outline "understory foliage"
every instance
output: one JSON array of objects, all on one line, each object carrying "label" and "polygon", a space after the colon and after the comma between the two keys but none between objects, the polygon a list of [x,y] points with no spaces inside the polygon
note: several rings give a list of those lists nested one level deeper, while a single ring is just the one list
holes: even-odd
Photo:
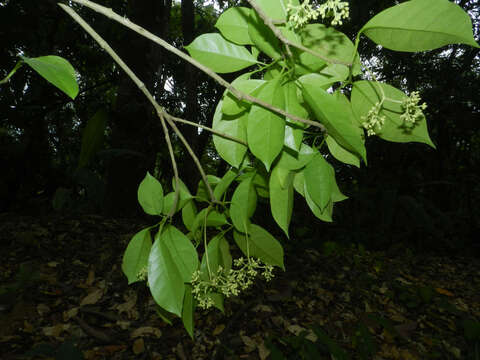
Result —
[{"label": "understory foliage", "polygon": [[[146,281],[154,299],[162,310],[180,316],[187,331],[193,337],[193,315],[197,307],[204,309],[214,307],[223,311],[224,298],[242,293],[258,275],[270,281],[275,266],[285,270],[282,244],[265,229],[251,221],[259,201],[268,200],[273,218],[288,238],[295,191],[302,196],[315,216],[323,221],[331,222],[334,204],[347,199],[337,185],[334,170],[329,160],[334,158],[348,166],[360,167],[360,162],[367,163],[365,137],[372,136],[398,143],[419,142],[435,147],[429,136],[424,111],[427,107],[416,90],[408,94],[390,85],[376,81],[375,74],[362,64],[357,49],[362,35],[386,49],[405,52],[429,51],[446,45],[459,43],[479,47],[473,37],[471,19],[459,6],[447,0],[413,0],[400,3],[377,14],[360,29],[354,42],[333,27],[345,21],[349,15],[348,3],[337,0],[328,0],[316,7],[308,1],[288,0],[249,0],[250,7],[233,7],[222,13],[215,26],[219,32],[202,34],[186,47],[190,56],[178,54],[226,87],[223,97],[217,105],[211,128],[202,128],[213,133],[213,141],[218,155],[231,166],[222,178],[206,174],[197,160],[203,179],[193,192],[175,175],[169,192],[148,172],[138,188],[138,200],[146,214],[160,217],[159,222],[138,232],[131,240],[125,252],[122,268],[130,283]],[[36,58],[23,60],[66,93],[65,82],[38,71],[39,63],[62,67],[57,59]],[[148,31],[133,27],[128,19],[116,18],[112,11],[86,0],[73,0],[108,16],[142,34]],[[179,135],[172,123],[182,119],[173,119],[158,104],[154,105],[164,128],[168,145],[168,127]],[[217,74],[242,72],[229,84]],[[234,243],[244,256],[233,259],[230,250]],[[108,51],[108,45],[98,42]],[[176,166],[172,151],[172,165]]]}]

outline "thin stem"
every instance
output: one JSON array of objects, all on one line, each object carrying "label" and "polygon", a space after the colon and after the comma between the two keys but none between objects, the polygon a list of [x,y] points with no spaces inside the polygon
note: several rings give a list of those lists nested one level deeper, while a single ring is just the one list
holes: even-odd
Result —
[{"label": "thin stem", "polygon": [[197,127],[197,128],[201,128],[214,134],[230,140],[234,141],[243,145],[248,146],[246,142],[242,140],[229,135],[215,130],[209,127],[193,122],[180,118],[175,117],[171,115],[168,115],[169,118],[174,121],[186,124]]},{"label": "thin stem", "polygon": [[276,27],[273,20],[269,18],[257,3],[253,0],[246,0],[258,14],[262,19],[267,27],[269,27],[277,38],[286,45],[289,56],[291,56],[289,46],[294,47],[298,49],[308,53],[329,63],[334,64],[340,64],[345,65],[350,67],[353,64],[345,61],[331,59],[302,45],[291,41],[283,35],[279,28]]},{"label": "thin stem", "polygon": [[173,205],[168,215],[171,218],[175,212],[178,203],[179,193],[179,179],[178,170],[168,130],[165,123],[166,120],[185,145],[197,166],[205,182],[211,196],[212,201],[215,202],[216,200],[213,194],[213,191],[208,183],[206,176],[200,163],[187,142],[172,120],[168,118],[168,114],[163,109],[155,100],[144,84],[116,53],[101,36],[72,9],[64,4],[57,4],[68,14],[104,49],[127,74],[148,99],[155,109],[161,122],[170,156],[176,184],[175,197]]},{"label": "thin stem", "polygon": [[112,9],[104,7],[88,0],[71,0],[74,2],[86,6],[95,11],[102,14],[107,17],[118,22],[159,45],[188,62],[202,71],[228,90],[239,100],[245,100],[256,104],[294,120],[319,128],[326,133],[325,127],[321,123],[296,116],[263,101],[238,90],[220,76],[210,69],[176,48],[169,44],[167,42],[138,25],[123,17],[115,13]]}]

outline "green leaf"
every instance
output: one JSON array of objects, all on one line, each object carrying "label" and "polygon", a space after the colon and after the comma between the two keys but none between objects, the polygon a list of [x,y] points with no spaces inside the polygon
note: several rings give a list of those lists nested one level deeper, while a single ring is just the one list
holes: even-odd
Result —
[{"label": "green leaf", "polygon": [[435,49],[450,44],[466,44],[479,48],[473,36],[472,23],[467,13],[458,5],[447,0],[411,0],[391,7],[381,12],[368,21],[360,31],[376,43],[388,49],[398,51],[415,52]]},{"label": "green leaf", "polygon": [[228,40],[237,44],[242,45],[254,45],[248,33],[248,22],[250,15],[251,10],[249,8],[241,7],[233,7],[228,9],[223,13],[220,16],[215,25],[216,28],[219,29],[223,36]]},{"label": "green leaf", "polygon": [[336,83],[342,80],[336,75],[324,74],[311,73],[302,76],[298,79],[302,85],[309,85],[313,87],[321,89],[326,90]]},{"label": "green leaf", "polygon": [[215,210],[211,209],[208,212],[208,217],[207,214],[208,207],[200,211],[196,216],[193,222],[191,231],[194,232],[199,228],[203,228],[206,223],[206,227],[219,227],[228,224],[225,214],[219,212]]},{"label": "green leaf", "polygon": [[230,216],[232,220],[233,224],[238,231],[244,232],[250,223],[250,218],[255,211],[257,202],[257,195],[252,183],[252,177],[249,177],[241,182],[237,187],[232,197],[230,208]]},{"label": "green leaf", "polygon": [[[207,246],[208,262],[210,270],[214,274],[216,274],[220,266],[221,267],[228,272],[232,266],[232,257],[229,249],[229,245],[222,233],[220,233],[210,240]],[[208,279],[207,257],[205,253],[200,266],[200,271],[203,278]]]},{"label": "green leaf", "polygon": [[293,173],[278,166],[272,170],[269,183],[270,197],[270,204],[272,215],[276,222],[285,233],[288,238],[288,229],[291,219],[293,207]]},{"label": "green leaf", "polygon": [[[303,45],[309,49],[326,57],[334,61],[340,61],[348,63],[352,61],[355,48],[351,40],[343,33],[332,27],[326,27],[324,24],[307,24],[299,33]],[[298,63],[296,70],[301,74],[321,71],[327,65],[325,61],[313,55],[306,52],[301,52],[299,56]],[[353,75],[357,75],[361,73],[361,65],[357,54],[353,69]],[[347,66],[339,64],[335,64],[335,68],[348,75],[349,71]]]},{"label": "green leaf", "polygon": [[[297,87],[294,82],[289,82],[282,86],[285,99],[285,110],[287,113],[295,115],[302,118],[308,118],[308,111],[300,104],[297,93]],[[286,118],[284,145],[296,151],[299,151],[303,138],[303,132],[307,125],[292,119]]]},{"label": "green leaf", "polygon": [[[238,90],[242,92],[256,97],[261,88],[266,82],[264,80],[252,79],[244,78],[250,75],[248,73],[242,75],[236,79],[232,82],[232,86]],[[222,112],[226,115],[235,116],[250,108],[251,103],[245,101],[241,101],[237,99],[234,95],[227,91],[223,99],[222,108],[221,106]]]},{"label": "green leaf", "polygon": [[192,228],[194,220],[197,214],[197,209],[194,201],[192,200],[188,201],[182,209],[182,220],[186,228],[190,231],[192,231]]},{"label": "green leaf", "polygon": [[317,118],[320,119],[325,126],[329,135],[330,135],[344,148],[357,154],[366,161],[366,151],[361,133],[358,129],[358,124],[353,123],[351,113],[350,104],[340,97],[336,95],[329,94],[319,87],[314,86],[314,84],[309,82],[302,82],[304,98],[312,109]]},{"label": "green leaf", "polygon": [[313,214],[319,219],[326,222],[331,222],[333,221],[332,217],[333,209],[333,201],[329,200],[326,207],[322,209],[318,206],[312,198],[309,192],[308,191],[306,184],[304,186],[304,196],[307,203]]},{"label": "green leaf", "polygon": [[200,35],[191,44],[185,47],[194,59],[218,73],[228,73],[238,71],[257,63],[257,61],[249,51],[245,47],[237,45],[226,40],[220,34],[212,33]]},{"label": "green leaf", "polygon": [[216,186],[214,192],[215,198],[217,199],[221,199],[221,198],[235,178],[238,176],[238,170],[234,169],[229,169],[224,175],[221,180]]},{"label": "green leaf", "polygon": [[40,75],[67,95],[74,100],[78,94],[79,90],[75,75],[75,71],[71,64],[66,59],[56,56],[45,56],[33,58],[29,58],[21,55],[22,60]]},{"label": "green leaf", "polygon": [[[248,144],[249,148],[254,155],[263,162],[268,172],[272,163],[281,151],[284,143],[285,133],[285,118],[272,111],[257,105],[253,105],[248,115],[247,134]],[[280,78],[269,81],[260,91],[257,98],[279,108],[284,108],[284,98],[283,91],[280,85]]]},{"label": "green leaf", "polygon": [[357,155],[354,154],[345,149],[338,144],[333,137],[327,135],[326,142],[329,150],[332,155],[338,160],[346,164],[355,165],[353,166],[360,167],[360,160]]},{"label": "green leaf", "polygon": [[299,6],[299,0],[255,0],[256,4],[272,19],[278,21],[285,21],[287,16],[287,12],[288,4],[290,3],[294,6]]},{"label": "green leaf", "polygon": [[78,168],[81,168],[87,166],[90,160],[97,151],[100,150],[103,145],[104,136],[108,115],[105,109],[100,109],[89,119],[85,128],[82,134],[82,139],[80,155],[79,159]]},{"label": "green leaf", "polygon": [[[210,200],[210,196],[208,192],[205,184],[203,180],[200,180],[198,184],[196,196],[197,200],[200,201],[209,202]],[[215,186],[220,180],[220,178],[213,175],[207,175],[207,180],[210,185],[213,189]]]},{"label": "green leaf", "polygon": [[[221,110],[222,105],[222,101],[220,101],[216,109],[213,119],[212,128],[217,131],[236,138],[245,142],[247,141],[247,130],[246,125],[248,113],[244,113],[234,119],[226,120],[222,119],[222,114]],[[240,166],[244,158],[247,151],[247,146],[237,142],[217,135],[213,135],[213,139],[214,145],[218,153],[227,163],[236,168]]]},{"label": "green leaf", "polygon": [[282,55],[279,41],[273,32],[265,25],[263,21],[255,11],[252,11],[250,17],[248,24],[248,30],[250,38],[258,49],[273,59],[278,59],[282,57]]},{"label": "green leaf", "polygon": [[148,283],[153,297],[156,303],[164,309],[181,317],[182,311],[185,288],[184,282],[190,282],[192,274],[198,267],[198,259],[196,250],[188,238],[176,228],[168,224],[162,233],[157,235],[153,246],[150,253],[148,264]]},{"label": "green leaf", "polygon": [[251,224],[248,230],[248,252],[247,249],[247,236],[235,230],[234,233],[234,239],[237,245],[246,256],[256,257],[266,264],[277,266],[285,270],[283,257],[284,255],[283,248],[279,241],[274,238],[268,231],[257,225]]},{"label": "green leaf", "polygon": [[313,200],[319,207],[323,211],[330,201],[334,187],[335,179],[334,168],[325,160],[321,154],[317,154],[310,163],[307,164],[303,172],[304,173],[305,183],[307,189]]},{"label": "green leaf", "polygon": [[378,136],[383,139],[388,141],[404,143],[409,142],[417,142],[424,143],[434,148],[435,146],[429,137],[427,124],[425,119],[418,123],[418,125],[411,130],[407,131],[403,126],[403,121],[399,118],[403,112],[401,105],[401,101],[405,99],[406,95],[401,91],[387,84],[368,81],[358,81],[354,83],[351,97],[352,107],[358,121],[362,123],[362,117],[367,115],[371,108],[382,99],[381,88],[388,99],[384,101],[382,109],[378,115],[386,117],[385,123],[382,127]]},{"label": "green leaf", "polygon": [[140,184],[137,193],[138,197],[138,201],[146,214],[153,215],[161,215],[163,207],[163,189],[161,184],[153,176],[152,177],[148,171],[145,177]]},{"label": "green leaf", "polygon": [[128,285],[139,280],[137,276],[142,270],[147,268],[152,243],[150,235],[150,229],[146,228],[135,234],[130,241],[124,254],[122,265],[122,269],[128,280]]},{"label": "green leaf", "polygon": [[193,296],[192,291],[192,286],[189,284],[185,284],[185,292],[182,311],[182,320],[184,327],[187,331],[193,341],[194,335],[194,320],[193,318],[195,305]]},{"label": "green leaf", "polygon": [[291,170],[296,170],[300,169],[304,166],[311,161],[315,154],[312,148],[307,145],[302,144],[299,152],[295,152],[288,148],[284,148],[281,154],[280,154],[278,162],[276,166],[284,169]]}]

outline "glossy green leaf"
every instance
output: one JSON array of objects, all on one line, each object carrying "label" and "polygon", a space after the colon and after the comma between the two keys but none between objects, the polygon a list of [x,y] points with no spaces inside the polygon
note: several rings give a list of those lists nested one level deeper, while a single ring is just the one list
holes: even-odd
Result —
[{"label": "glossy green leaf", "polygon": [[[222,108],[222,112],[226,115],[235,116],[250,108],[251,103],[245,101],[241,101],[237,99],[234,95],[227,91],[223,99]],[[251,95],[255,97],[258,93],[263,85],[265,84],[265,80],[251,79],[246,78],[245,74],[236,79],[232,82],[232,86],[243,93]]]},{"label": "glossy green leaf", "polygon": [[[327,27],[322,24],[307,24],[299,33],[303,45],[311,50],[324,56],[333,61],[339,61],[349,63],[352,61],[355,48],[351,40],[343,33],[332,27]],[[301,74],[321,71],[328,63],[316,56],[306,52],[300,52],[297,69]],[[361,73],[361,64],[357,53],[353,68],[353,74],[357,75]],[[347,66],[339,64],[334,64],[337,69],[341,68],[348,74],[349,71]]]},{"label": "glossy green leaf", "polygon": [[265,25],[263,21],[255,11],[252,11],[250,16],[248,30],[250,38],[256,47],[261,51],[273,59],[279,59],[282,55],[281,51],[280,42],[271,30]]},{"label": "glossy green leaf", "polygon": [[[221,110],[222,102],[220,101],[216,109],[213,119],[212,128],[217,131],[243,141],[247,142],[247,131],[246,124],[248,116],[248,113],[244,113],[238,116],[235,119],[223,120]],[[233,140],[217,135],[213,135],[213,140],[215,148],[220,156],[233,167],[238,168],[241,164],[247,151],[247,146]]]},{"label": "glossy green leaf", "polygon": [[71,64],[66,59],[56,56],[45,56],[33,58],[29,58],[21,55],[22,60],[40,75],[67,95],[73,99],[78,95],[79,89],[76,79],[75,71]]},{"label": "glossy green leaf", "polygon": [[[189,240],[177,230],[171,230],[172,226],[168,225],[162,234],[157,235],[151,250],[148,263],[148,283],[153,297],[156,303],[162,308],[179,316],[180,317],[182,313],[183,301],[185,290],[185,284],[188,270],[192,268],[196,260],[198,265],[198,261],[195,249]],[[184,256],[184,258],[179,258],[179,255]],[[185,266],[187,261],[190,266]]]},{"label": "glossy green leaf", "polygon": [[193,200],[189,201],[188,201],[182,209],[182,220],[186,228],[190,231],[192,231],[192,226],[197,214],[197,209],[194,201]]},{"label": "glossy green leaf", "polygon": [[163,205],[163,189],[161,184],[153,176],[152,177],[148,171],[145,177],[140,184],[137,191],[138,201],[146,214],[153,215],[159,215],[162,213]]},{"label": "glossy green leaf", "polygon": [[194,335],[194,312],[195,304],[192,292],[192,286],[189,284],[185,284],[185,293],[183,302],[182,315],[182,321],[187,332],[190,336],[193,341]]},{"label": "glossy green leaf", "polygon": [[304,187],[304,196],[307,203],[313,214],[319,219],[326,222],[331,222],[333,221],[332,217],[333,209],[333,201],[330,199],[325,207],[322,209],[318,206],[312,198],[305,184]]},{"label": "glossy green leaf", "polygon": [[232,197],[230,208],[230,216],[232,220],[233,224],[238,231],[244,232],[250,223],[250,218],[255,211],[257,202],[257,195],[252,183],[252,177],[249,177],[241,182],[237,187]]},{"label": "glossy green leaf", "polygon": [[256,4],[272,19],[278,21],[285,21],[287,16],[287,9],[290,2],[294,6],[299,6],[299,0],[255,0]]},{"label": "glossy green leaf", "polygon": [[335,178],[333,167],[325,160],[321,154],[317,154],[310,163],[307,164],[303,172],[304,172],[305,184],[312,199],[319,207],[323,211],[331,199],[332,193],[334,188]]},{"label": "glossy green leaf", "polygon": [[249,8],[241,7],[231,7],[221,14],[215,25],[216,28],[219,29],[223,36],[228,40],[237,44],[242,45],[254,45],[248,33],[248,22],[250,15],[251,10]]},{"label": "glossy green leaf", "polygon": [[78,166],[78,168],[84,167],[89,164],[90,159],[94,156],[96,152],[102,148],[104,139],[105,131],[108,115],[105,109],[100,109],[89,119],[85,128],[83,131],[82,136],[81,148]]},{"label": "glossy green leaf", "polygon": [[386,48],[397,51],[415,52],[435,49],[446,45],[459,43],[479,47],[473,36],[472,23],[467,13],[459,6],[453,2],[446,0],[411,0],[391,7],[381,12],[368,21],[360,31],[376,43]]},{"label": "glossy green leaf", "polygon": [[[308,118],[308,112],[300,103],[297,93],[297,87],[294,82],[289,82],[282,86],[285,99],[285,110],[287,113],[295,115],[302,118]],[[285,134],[284,145],[296,151],[299,151],[303,138],[303,132],[307,125],[287,117],[286,119]]]},{"label": "glossy green leaf", "polygon": [[288,238],[288,230],[291,219],[293,207],[293,174],[289,171],[277,166],[271,172],[269,183],[271,212],[274,219],[280,227],[285,233]]},{"label": "glossy green leaf", "polygon": [[303,167],[313,159],[315,153],[312,148],[307,145],[302,144],[299,152],[295,153],[292,149],[284,148],[281,154],[280,154],[278,162],[276,166],[284,169],[291,170],[297,170]]},{"label": "glossy green leaf", "polygon": [[150,229],[146,228],[135,234],[130,241],[123,256],[122,269],[128,280],[129,284],[139,281],[138,274],[143,270],[147,268],[152,243],[150,235]]},{"label": "glossy green leaf", "polygon": [[[285,135],[285,121],[284,117],[262,107],[253,104],[248,116],[247,133],[248,144],[249,148],[254,155],[263,162],[268,171],[272,163],[281,151],[283,147]],[[258,95],[258,98],[279,108],[284,108],[284,98],[283,91],[280,85],[280,79],[276,79],[270,81],[262,87]]]},{"label": "glossy green leaf", "polygon": [[354,83],[351,97],[352,107],[358,121],[362,123],[362,117],[367,115],[370,110],[382,97],[380,87],[388,99],[384,101],[382,109],[378,115],[385,116],[386,120],[377,136],[388,141],[404,143],[409,142],[419,142],[424,143],[434,148],[435,146],[429,137],[426,119],[421,121],[413,130],[406,130],[400,117],[403,112],[400,102],[407,97],[403,92],[387,84],[368,81],[358,81]]},{"label": "glossy green leaf", "polygon": [[360,160],[357,155],[354,154],[345,149],[338,144],[333,137],[327,135],[326,142],[329,150],[332,155],[338,160],[346,164],[355,165],[353,166],[360,167]]},{"label": "glossy green leaf", "polygon": [[190,45],[185,47],[193,58],[214,71],[218,73],[226,73],[238,71],[257,63],[256,59],[253,56],[245,47],[237,45],[228,41],[219,34],[213,33],[209,33],[198,36]]},{"label": "glossy green leaf", "polygon": [[219,227],[228,224],[225,214],[221,213],[213,209],[207,212],[208,208],[204,208],[196,216],[193,222],[191,231],[194,232],[199,228],[203,228],[206,223],[206,227]]},{"label": "glossy green leaf", "polygon": [[[207,246],[208,262],[210,270],[215,275],[220,267],[228,272],[232,266],[232,256],[231,256],[228,243],[222,234],[219,234],[212,238],[209,242]],[[207,257],[204,253],[200,267],[201,275],[206,279],[208,279]]]},{"label": "glossy green leaf", "polygon": [[[197,200],[200,201],[209,202],[210,200],[210,196],[203,180],[200,180],[198,184],[196,196]],[[222,180],[218,177],[213,175],[207,175],[207,180],[210,185],[213,190],[217,184]]]},{"label": "glossy green leaf", "polygon": [[[326,90],[336,83],[342,80],[335,75],[328,74],[310,73],[302,76],[298,79],[302,85],[309,85],[313,87],[321,89]],[[303,93],[302,91],[302,95],[304,95]]]},{"label": "glossy green leaf", "polygon": [[233,181],[238,175],[238,170],[234,169],[229,169],[224,175],[221,180],[216,186],[214,192],[215,198],[219,200],[219,199],[223,198],[222,197]]},{"label": "glossy green leaf", "polygon": [[331,135],[342,147],[359,155],[362,159],[366,160],[366,151],[362,135],[358,130],[358,124],[352,123],[350,105],[341,98],[335,95],[330,94],[319,87],[314,86],[314,83],[308,82],[302,82],[304,99],[312,109],[314,113],[317,117],[325,126],[329,135]]},{"label": "glossy green leaf", "polygon": [[249,256],[258,258],[263,262],[270,265],[277,266],[285,270],[283,257],[284,255],[283,248],[279,241],[274,238],[268,231],[257,225],[251,224],[248,229],[248,252],[247,249],[247,235],[234,230],[234,240],[245,256]]}]

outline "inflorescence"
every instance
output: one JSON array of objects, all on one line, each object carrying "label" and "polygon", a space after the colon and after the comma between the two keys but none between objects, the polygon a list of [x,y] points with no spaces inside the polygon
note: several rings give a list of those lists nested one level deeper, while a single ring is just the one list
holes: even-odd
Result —
[{"label": "inflorescence", "polygon": [[338,25],[342,25],[343,21],[341,20],[349,17],[349,6],[347,2],[338,0],[328,0],[317,8],[315,8],[310,4],[310,0],[306,0],[300,5],[294,5],[290,2],[287,7],[287,11],[288,23],[295,29],[304,27],[307,23],[320,17],[323,19],[330,17],[332,18],[331,23],[332,26]]},{"label": "inflorescence", "polygon": [[191,282],[193,295],[198,302],[199,308],[207,309],[214,305],[212,297],[212,293],[219,293],[224,295],[225,297],[236,296],[242,291],[247,289],[253,284],[253,280],[260,272],[267,282],[273,278],[273,266],[261,263],[261,260],[252,258],[246,259],[242,257],[234,260],[234,266],[239,268],[227,270],[220,266],[216,273],[211,274],[210,279],[208,274],[204,274],[198,270],[193,273]]},{"label": "inflorescence", "polygon": [[370,110],[366,116],[361,117],[363,121],[362,125],[367,131],[367,136],[376,135],[381,129],[385,122],[386,117],[380,114],[382,106],[382,102],[377,102]]},{"label": "inflorescence", "polygon": [[418,91],[415,91],[410,94],[410,96],[404,99],[401,106],[403,111],[404,111],[400,118],[403,122],[402,127],[407,131],[412,131],[425,117],[423,112],[427,107],[427,103],[419,104],[421,99]]}]

